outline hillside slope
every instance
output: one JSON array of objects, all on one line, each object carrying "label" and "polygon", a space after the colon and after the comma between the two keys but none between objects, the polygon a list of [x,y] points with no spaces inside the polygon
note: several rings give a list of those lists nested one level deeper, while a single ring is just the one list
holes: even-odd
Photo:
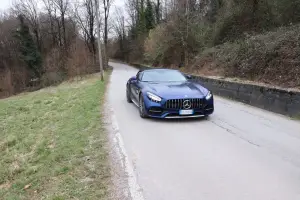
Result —
[{"label": "hillside slope", "polygon": [[300,87],[300,24],[292,26],[281,28],[275,31],[259,35],[251,36],[244,40],[239,40],[232,43],[227,43],[207,49],[194,58],[191,64],[183,70],[203,75],[209,75],[227,77],[231,77],[260,82],[285,87]]}]

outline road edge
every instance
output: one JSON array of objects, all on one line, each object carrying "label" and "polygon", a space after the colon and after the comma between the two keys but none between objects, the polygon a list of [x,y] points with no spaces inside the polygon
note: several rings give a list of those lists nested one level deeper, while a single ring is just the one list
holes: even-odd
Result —
[{"label": "road edge", "polygon": [[110,80],[108,84],[107,83],[107,88],[105,98],[104,109],[105,107],[104,113],[105,127],[108,134],[110,146],[110,153],[112,169],[112,177],[113,187],[111,197],[110,199],[115,200],[145,200],[140,186],[138,183],[137,179],[132,163],[131,163],[127,154],[121,133],[119,127],[117,119],[114,113],[114,110],[110,104],[108,96],[111,79],[110,75]]}]

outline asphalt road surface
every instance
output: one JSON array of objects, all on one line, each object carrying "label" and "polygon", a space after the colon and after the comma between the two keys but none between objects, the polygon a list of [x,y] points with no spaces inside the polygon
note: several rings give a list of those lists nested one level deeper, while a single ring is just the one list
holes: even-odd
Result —
[{"label": "asphalt road surface", "polygon": [[140,118],[138,111],[134,104],[127,104],[126,99],[126,81],[137,73],[136,69],[124,64],[110,63],[114,67],[109,88],[109,103],[113,107],[120,131],[128,157],[133,166],[137,181],[142,189],[144,199],[149,200],[300,200],[300,123],[282,116],[246,105],[215,96],[215,113],[207,119],[187,120],[157,120]]}]

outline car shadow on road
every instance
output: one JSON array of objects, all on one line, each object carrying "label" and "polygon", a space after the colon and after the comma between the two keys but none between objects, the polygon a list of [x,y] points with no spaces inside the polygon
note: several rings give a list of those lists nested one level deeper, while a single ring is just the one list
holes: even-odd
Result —
[{"label": "car shadow on road", "polygon": [[174,119],[165,119],[151,118],[145,119],[156,123],[196,123],[208,121],[210,120],[210,117],[203,117],[199,118],[190,118]]}]

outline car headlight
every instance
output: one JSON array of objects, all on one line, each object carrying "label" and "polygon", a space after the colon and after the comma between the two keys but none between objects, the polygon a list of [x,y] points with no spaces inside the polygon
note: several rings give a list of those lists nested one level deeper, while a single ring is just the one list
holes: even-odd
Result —
[{"label": "car headlight", "polygon": [[205,100],[208,100],[212,98],[212,94],[213,93],[209,92],[208,93],[205,98],[207,99]]},{"label": "car headlight", "polygon": [[162,99],[160,97],[149,92],[147,92],[147,95],[152,101],[157,102],[161,102]]}]

